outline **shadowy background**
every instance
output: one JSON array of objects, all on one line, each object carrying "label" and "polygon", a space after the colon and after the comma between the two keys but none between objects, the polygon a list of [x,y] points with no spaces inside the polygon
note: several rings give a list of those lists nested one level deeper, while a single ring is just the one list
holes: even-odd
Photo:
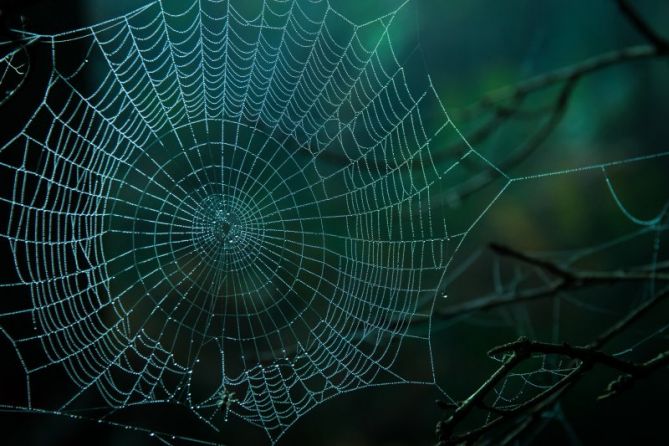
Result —
[{"label": "shadowy background", "polygon": [[[643,41],[610,0],[510,0],[499,2],[485,0],[419,1],[413,3],[419,32],[407,31],[406,41],[419,41],[431,77],[455,122],[467,136],[477,128],[479,115],[468,115],[466,108],[490,92],[580,60]],[[514,268],[500,264],[485,248],[489,242],[499,242],[523,251],[583,254],[591,247],[618,239],[638,229],[613,200],[600,169],[514,184],[490,210],[468,238],[455,260],[447,299],[438,300],[438,306],[454,304],[499,291],[513,282]],[[563,121],[538,151],[510,171],[514,175],[526,175],[570,169],[666,151],[669,138],[669,64],[666,59],[623,64],[592,75],[577,86]],[[587,342],[638,300],[641,292],[632,285],[583,293],[563,299],[556,298],[433,323],[432,342],[437,384],[450,396],[461,399],[478,386],[497,365],[484,354],[489,348],[524,335],[556,341]],[[330,400],[300,419],[279,443],[289,445],[425,445],[434,443],[434,425],[443,415],[433,400],[444,396],[434,386],[403,386],[365,389]],[[666,425],[669,382],[665,369],[619,397],[601,403],[594,400],[614,375],[600,370],[576,387],[547,419],[546,426],[533,440],[541,444],[612,444],[629,443],[662,444],[667,442]],[[64,445],[69,444],[160,444],[146,434],[49,415],[3,413],[0,417],[4,444]],[[0,2],[4,23],[16,28],[21,13],[28,30],[48,33],[81,27],[130,11],[143,3],[125,0]],[[606,170],[626,210],[642,220],[655,217],[669,197],[669,166],[664,159],[619,164]],[[600,270],[653,262],[656,238],[639,236],[609,249],[599,250],[584,261],[588,268]],[[666,331],[669,309],[665,306],[615,343],[618,350],[630,349],[640,360],[667,343]],[[498,160],[537,126],[536,120],[511,121],[475,148],[489,159]],[[49,67],[33,60],[35,80],[25,85],[25,106],[14,105],[12,110],[0,109],[3,137],[12,132],[8,123],[28,114],[41,95],[40,82]],[[218,437],[205,430],[192,435],[231,445],[266,444],[266,437],[260,430],[233,420]],[[645,0],[634,3],[657,31],[669,30],[669,4],[663,0]],[[380,2],[342,2],[342,8],[350,7],[359,15],[377,16]],[[14,376],[7,365],[2,366],[6,384]],[[456,210],[463,203],[446,199],[444,205]],[[0,385],[1,401],[12,389]],[[666,257],[666,245],[660,245],[659,258]],[[54,392],[58,391],[59,381],[53,381]],[[411,367],[430,367],[418,362]],[[498,191],[499,183],[489,186]]]}]

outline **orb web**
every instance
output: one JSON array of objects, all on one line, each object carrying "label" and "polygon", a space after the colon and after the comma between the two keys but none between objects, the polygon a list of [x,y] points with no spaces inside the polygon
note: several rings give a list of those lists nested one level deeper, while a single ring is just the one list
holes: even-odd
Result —
[{"label": "orb web", "polygon": [[[162,403],[182,406],[216,430],[233,415],[262,427],[274,442],[304,413],[335,395],[373,385],[397,383],[434,383],[428,333],[409,331],[415,321],[429,320],[431,305],[455,248],[487,207],[447,230],[445,214],[431,212],[436,198],[466,174],[460,163],[488,163],[466,144],[458,157],[435,159],[439,146],[449,139],[464,142],[445,111],[429,78],[417,87],[407,78],[406,54],[392,40],[393,25],[405,6],[360,24],[324,2],[269,0],[256,4],[203,0],[191,2],[160,1],[100,24],[57,35],[26,34],[26,46],[52,65],[42,98],[21,128],[1,146],[2,202],[7,217],[2,230],[15,275],[1,286],[15,291],[0,316],[4,336],[12,345],[25,375],[25,396],[11,407],[111,420],[110,415],[131,407]],[[58,402],[44,402],[35,383],[60,370],[69,382]],[[407,352],[425,364],[421,376],[397,365]],[[14,70],[15,51],[1,59],[5,73]]]}]

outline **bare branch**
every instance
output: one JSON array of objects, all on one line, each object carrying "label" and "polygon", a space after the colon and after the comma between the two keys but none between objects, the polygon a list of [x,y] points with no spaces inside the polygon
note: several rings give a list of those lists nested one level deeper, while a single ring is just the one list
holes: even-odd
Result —
[{"label": "bare branch", "polygon": [[563,292],[572,291],[627,282],[642,282],[646,281],[669,282],[669,274],[650,271],[572,271],[558,265],[553,262],[538,258],[503,245],[491,244],[491,249],[498,254],[541,269],[556,277],[556,281],[548,285],[536,288],[499,294],[472,299],[461,304],[435,309],[434,317],[441,319],[449,319],[459,317],[473,312],[486,311],[499,307],[534,301],[544,298],[555,296]]},{"label": "bare branch", "polygon": [[[586,346],[576,347],[565,344],[555,344],[533,341],[524,338],[493,348],[488,354],[495,356],[506,353],[503,364],[473,393],[464,401],[458,405],[451,416],[437,425],[437,435],[441,445],[466,443],[477,439],[496,428],[506,421],[517,420],[519,416],[525,417],[509,432],[501,443],[507,445],[532,426],[539,418],[539,414],[551,407],[584,376],[587,371],[595,364],[602,364],[619,371],[625,374],[608,385],[606,393],[599,398],[608,398],[632,386],[633,382],[644,377],[653,372],[669,365],[669,351],[663,352],[645,363],[637,364],[618,359],[599,350],[603,345],[628,328],[669,296],[669,286],[638,307],[604,332],[593,342]],[[493,388],[507,377],[515,367],[536,353],[563,355],[580,361],[580,365],[549,388],[522,404],[508,411],[498,410],[490,411],[498,416],[482,426],[458,435],[453,434],[457,427],[475,407],[484,407],[483,401]]]},{"label": "bare branch", "polygon": [[[493,431],[501,438],[487,437],[499,444],[513,444],[541,419],[541,414],[552,407],[595,365],[604,365],[622,374],[608,385],[606,391],[600,398],[609,398],[632,386],[635,381],[669,365],[669,351],[662,352],[646,362],[636,363],[621,359],[601,350],[607,343],[625,331],[655,308],[669,296],[669,287],[665,287],[643,303],[637,306],[587,345],[579,346],[534,341],[524,338],[495,347],[488,354],[492,356],[502,356],[502,364],[465,401],[441,406],[452,411],[450,417],[438,423],[437,430],[439,444],[469,444],[479,441]],[[627,0],[615,0],[622,14],[650,44],[630,47],[604,54],[535,78],[486,97],[464,112],[469,115],[491,109],[496,113],[493,122],[518,114],[518,110],[510,110],[501,117],[498,113],[500,104],[511,99],[519,105],[528,94],[556,85],[566,84],[554,106],[548,124],[534,134],[526,148],[503,160],[501,165],[514,166],[540,146],[561,120],[573,87],[579,79],[594,72],[631,61],[669,56],[669,41],[654,31]],[[669,274],[664,274],[664,265],[659,263],[648,269],[624,271],[580,271],[500,245],[492,244],[491,248],[496,254],[539,269],[555,279],[541,287],[482,298],[435,311],[435,316],[444,319],[505,305],[529,301],[595,286],[637,281],[668,282]],[[575,367],[551,386],[524,402],[512,408],[490,407],[485,404],[486,397],[520,365],[527,359],[537,355],[559,355],[575,360]],[[455,432],[461,422],[467,418],[474,408],[481,408],[494,416],[482,425],[459,434]],[[489,171],[484,171],[457,193],[461,197],[483,188],[495,179]],[[492,134],[493,129],[485,129],[487,134]]]},{"label": "bare branch", "polygon": [[483,400],[492,389],[502,380],[519,364],[528,356],[520,352],[513,352],[503,363],[482,385],[465,400],[457,406],[453,413],[447,420],[441,421],[437,424],[436,432],[439,439],[443,441],[451,437],[456,426],[476,407],[483,404]]},{"label": "bare branch", "polygon": [[567,343],[559,344],[534,341],[525,338],[521,338],[515,341],[495,347],[488,352],[489,356],[496,356],[512,352],[521,351],[532,354],[550,354],[566,356],[590,364],[601,364],[627,374],[634,375],[642,373],[646,366],[645,364],[636,364],[616,358],[616,357],[590,347],[573,346]]},{"label": "bare branch", "polygon": [[654,31],[644,20],[635,9],[631,6],[627,0],[615,0],[621,12],[628,20],[647,41],[655,46],[658,51],[665,53],[669,51],[669,42]]},{"label": "bare branch", "polygon": [[565,281],[571,281],[575,280],[575,275],[552,262],[540,259],[521,252],[506,246],[494,243],[490,243],[490,249],[499,255],[516,259],[524,263],[538,267],[555,276],[560,278]]}]

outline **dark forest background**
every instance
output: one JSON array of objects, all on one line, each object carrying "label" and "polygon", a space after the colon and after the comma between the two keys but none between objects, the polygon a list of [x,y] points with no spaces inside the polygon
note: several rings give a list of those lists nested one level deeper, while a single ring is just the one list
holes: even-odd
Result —
[{"label": "dark forest background", "polygon": [[[624,162],[606,169],[592,169],[517,183],[504,193],[468,237],[449,273],[448,298],[438,298],[431,334],[437,383],[444,393],[432,386],[398,386],[366,389],[335,398],[313,410],[290,429],[280,444],[357,445],[426,445],[475,432],[464,440],[546,444],[666,444],[669,390],[666,361],[637,375],[616,361],[641,365],[668,350],[669,302],[653,299],[667,289],[666,271],[669,258],[666,216],[647,234],[607,246],[640,228],[629,216],[644,220],[655,218],[669,200],[669,163],[665,157],[632,163],[630,159],[669,150],[669,57],[665,39],[669,39],[669,3],[663,0],[643,0],[627,3],[611,0],[506,0],[415,0],[418,33],[407,31],[406,41],[418,39],[429,72],[455,123],[480,153],[519,176],[576,169],[619,160]],[[70,445],[161,444],[147,434],[58,416],[9,412],[0,414],[1,444]],[[4,34],[12,38],[12,28],[51,33],[85,26],[129,11],[143,3],[129,0],[32,1],[0,1]],[[520,405],[560,381],[550,370],[590,365],[547,405],[508,415],[495,408],[496,390],[512,405]],[[466,208],[470,200],[484,200],[500,188],[499,180],[477,174],[443,200],[450,209]],[[266,438],[260,430],[233,420],[219,438],[197,430],[191,435],[232,445],[265,444]],[[28,113],[41,94],[39,79],[25,84],[26,103],[0,109],[1,135],[11,134],[11,122]],[[494,382],[469,410],[458,412],[460,406],[506,364],[520,358],[516,376]],[[373,18],[387,3],[335,0],[333,5]],[[644,45],[654,52],[646,57],[619,57],[597,67],[597,57]],[[599,335],[631,314],[633,318],[606,346],[592,345]],[[478,435],[476,429],[499,416],[504,421]],[[46,74],[49,68],[33,60],[35,80]],[[488,355],[488,350],[520,339],[518,343]],[[0,383],[0,400],[12,389]],[[650,301],[653,305],[635,317],[635,311]],[[617,204],[606,181],[607,177],[621,203]],[[639,280],[624,279],[633,273],[647,275]],[[435,427],[441,419],[440,434],[435,438]],[[514,434],[528,419],[530,426]]]}]

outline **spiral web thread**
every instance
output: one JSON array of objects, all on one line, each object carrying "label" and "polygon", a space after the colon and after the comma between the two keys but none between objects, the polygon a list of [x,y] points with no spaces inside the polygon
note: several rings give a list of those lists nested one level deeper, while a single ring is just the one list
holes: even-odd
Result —
[{"label": "spiral web thread", "polygon": [[[420,91],[410,86],[389,32],[401,8],[362,25],[348,19],[324,2],[267,1],[257,8],[216,1],[154,2],[125,16],[73,32],[49,36],[27,35],[31,46],[48,46],[53,67],[44,96],[28,124],[2,147],[3,204],[8,215],[2,234],[12,253],[17,278],[1,287],[30,290],[8,300],[0,321],[26,375],[25,404],[10,407],[104,420],[120,409],[153,403],[180,404],[216,430],[232,415],[261,426],[274,442],[301,415],[332,396],[371,385],[414,382],[434,383],[428,334],[409,333],[412,322],[427,319],[448,262],[470,224],[458,233],[448,234],[444,215],[431,212],[435,193],[457,180],[463,158],[487,162],[468,146],[458,158],[435,162],[432,155],[446,138],[462,139],[443,108],[429,79]],[[35,383],[56,369],[63,371],[74,388],[58,404],[37,402]],[[407,352],[425,363],[427,374],[416,376],[397,366]],[[6,74],[14,71],[15,52],[2,59]],[[76,64],[61,56],[83,53]]]},{"label": "spiral web thread", "polygon": [[[403,7],[363,24],[352,21],[325,2],[288,1],[232,2],[205,0],[154,2],[124,16],[90,27],[59,35],[25,35],[24,45],[0,58],[0,105],[19,95],[30,65],[51,63],[50,78],[32,117],[9,139],[0,143],[2,246],[11,267],[3,273],[0,336],[16,353],[2,362],[19,364],[25,384],[21,397],[0,401],[2,410],[53,414],[98,421],[150,433],[168,444],[172,436],[208,444],[206,439],[189,437],[113,417],[126,409],[163,404],[184,408],[214,431],[224,431],[227,418],[236,416],[263,428],[273,443],[302,415],[330,397],[369,386],[399,383],[435,383],[429,334],[432,303],[447,283],[443,275],[465,236],[508,187],[563,175],[601,174],[620,212],[640,229],[637,235],[666,231],[666,209],[648,222],[635,217],[620,200],[609,177],[610,168],[667,157],[667,151],[581,167],[508,177],[466,143],[448,117],[430,81],[415,87],[406,53],[391,37]],[[500,188],[472,209],[450,212],[443,202],[451,186],[467,179],[478,167],[500,177]],[[512,375],[521,385],[502,384],[496,404],[512,407],[523,392],[542,387],[541,374],[562,376],[564,364],[541,363],[538,372]],[[465,148],[450,159],[441,149],[450,138]],[[48,57],[30,59],[27,52],[39,50]],[[409,329],[428,321],[425,331]],[[654,243],[654,266],[661,246]]]}]

